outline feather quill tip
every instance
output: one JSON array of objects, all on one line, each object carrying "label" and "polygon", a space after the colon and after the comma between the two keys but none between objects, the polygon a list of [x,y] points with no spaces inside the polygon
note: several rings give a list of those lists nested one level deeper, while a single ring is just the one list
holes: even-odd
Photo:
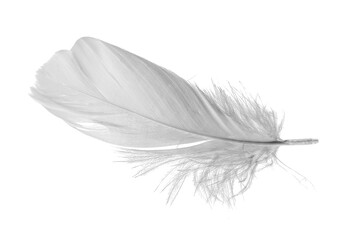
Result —
[{"label": "feather quill tip", "polygon": [[310,139],[293,139],[285,140],[284,143],[286,145],[305,145],[316,144],[320,141],[318,139],[314,139],[308,138]]}]

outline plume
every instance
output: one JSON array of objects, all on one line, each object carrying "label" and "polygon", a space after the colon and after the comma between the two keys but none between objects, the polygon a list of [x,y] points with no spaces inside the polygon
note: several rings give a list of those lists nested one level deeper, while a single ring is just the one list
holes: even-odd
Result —
[{"label": "plume", "polygon": [[31,96],[44,106],[47,110],[81,132],[114,145],[127,161],[134,164],[139,169],[136,176],[143,175],[161,166],[168,170],[159,187],[168,190],[168,202],[173,202],[186,179],[192,179],[195,186],[195,192],[200,194],[210,203],[218,201],[231,204],[235,201],[235,197],[248,189],[256,171],[277,161],[276,154],[279,147],[283,145],[310,144],[316,143],[317,139],[282,140],[279,135],[283,124],[274,111],[266,107],[258,100],[231,86],[222,88],[214,84],[210,90],[202,90],[195,84],[186,81],[174,73],[134,54],[100,40],[88,37],[84,37],[78,40],[71,50],[58,51],[37,73],[37,82],[31,90]]}]

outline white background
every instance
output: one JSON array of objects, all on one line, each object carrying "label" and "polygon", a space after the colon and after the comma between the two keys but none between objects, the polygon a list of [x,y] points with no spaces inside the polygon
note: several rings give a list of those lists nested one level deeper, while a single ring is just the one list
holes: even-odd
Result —
[{"label": "white background", "polygon": [[[1,140],[0,153],[0,239],[77,239],[314,239],[360,239],[359,229],[360,203],[359,114],[360,40],[360,7],[358,1],[305,1],[178,1],[1,1],[0,6]],[[258,173],[251,188],[243,197],[239,197],[236,206],[232,208],[219,204],[211,207],[201,198],[193,195],[193,187],[189,181],[172,206],[166,205],[166,193],[154,192],[159,176],[155,173],[139,178],[131,178],[135,172],[130,165],[115,162],[118,158],[111,147],[76,131],[49,113],[28,96],[29,88],[35,81],[35,72],[57,50],[70,49],[76,40],[83,36],[96,37],[137,54],[171,70],[184,77],[207,85],[211,77],[220,83],[241,81],[251,94],[260,94],[264,103],[287,115],[281,138],[320,138],[320,144],[307,146],[282,147],[277,155],[282,161],[308,178],[315,187],[298,183],[291,173],[275,166]]]}]

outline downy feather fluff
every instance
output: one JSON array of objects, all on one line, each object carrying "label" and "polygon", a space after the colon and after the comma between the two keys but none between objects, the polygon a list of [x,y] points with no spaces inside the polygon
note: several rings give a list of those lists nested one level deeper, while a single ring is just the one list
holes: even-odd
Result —
[{"label": "downy feather fluff", "polygon": [[31,96],[43,105],[50,112],[81,132],[119,147],[119,151],[126,155],[127,161],[136,164],[140,169],[137,175],[142,175],[161,166],[166,166],[170,169],[162,182],[162,188],[169,191],[168,201],[173,202],[187,176],[192,178],[197,192],[201,194],[209,202],[221,201],[227,203],[233,203],[234,197],[248,189],[256,171],[260,166],[265,167],[276,161],[276,153],[280,145],[317,143],[315,139],[291,140],[282,140],[279,136],[283,122],[278,120],[276,113],[262,105],[258,100],[248,96],[229,85],[227,90],[213,84],[213,90],[203,90],[164,68],[122,49],[93,38],[85,37],[78,40],[70,51],[64,50],[58,52],[38,71],[36,84],[31,90]]}]

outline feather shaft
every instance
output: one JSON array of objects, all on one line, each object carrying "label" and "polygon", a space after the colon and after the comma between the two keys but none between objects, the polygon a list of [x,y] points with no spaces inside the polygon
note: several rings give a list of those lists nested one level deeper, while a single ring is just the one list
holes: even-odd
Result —
[{"label": "feather shaft", "polygon": [[284,141],[284,145],[306,145],[315,144],[319,142],[319,140],[317,139],[312,139],[308,138],[310,139],[292,139],[286,140]]},{"label": "feather shaft", "polygon": [[256,141],[245,141],[233,139],[223,138],[218,138],[207,136],[208,137],[215,139],[222,140],[230,142],[240,143],[244,144],[253,145],[259,145],[266,146],[268,145],[273,146],[277,146],[296,145],[307,145],[314,144],[318,143],[318,139],[313,139],[309,138],[305,139],[290,139],[286,140],[270,141],[266,142]]}]

